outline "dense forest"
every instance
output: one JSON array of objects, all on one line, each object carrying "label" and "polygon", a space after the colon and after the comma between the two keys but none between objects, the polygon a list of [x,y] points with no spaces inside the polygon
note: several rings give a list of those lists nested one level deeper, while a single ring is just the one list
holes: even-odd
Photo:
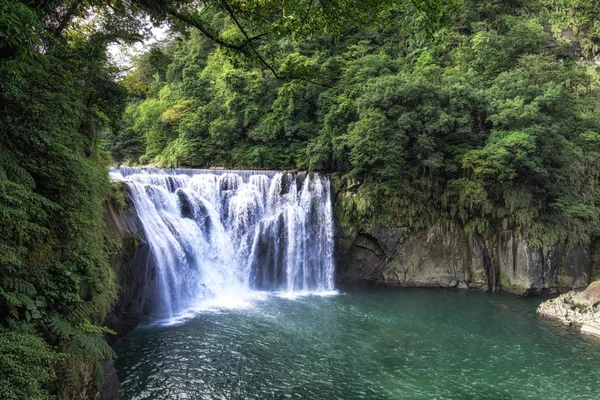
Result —
[{"label": "dense forest", "polygon": [[127,93],[115,79],[117,71],[109,66],[105,48],[111,37],[127,26],[105,26],[94,29],[71,25],[77,10],[64,9],[59,2],[33,2],[1,1],[0,6],[0,378],[0,399],[92,398],[102,371],[100,360],[112,357],[113,352],[104,340],[103,319],[110,309],[117,292],[114,273],[109,262],[110,242],[103,220],[102,202],[110,189],[106,171],[110,156],[99,147],[99,131],[110,120],[119,118]]},{"label": "dense forest", "polygon": [[[94,398],[102,374],[101,360],[113,357],[102,323],[118,294],[110,259],[116,247],[103,221],[103,201],[120,201],[107,176],[106,167],[116,162],[137,165],[295,169],[332,173],[340,196],[337,213],[341,223],[355,228],[407,219],[415,231],[441,219],[454,221],[473,233],[484,235],[500,229],[514,229],[539,248],[561,242],[586,243],[596,234],[600,218],[600,3],[586,0],[322,1],[206,1],[201,7],[194,1],[30,1],[0,0],[0,399]],[[172,37],[136,58],[132,69],[124,72],[113,65],[105,49],[111,43],[131,44],[147,36],[147,22],[171,25]]]},{"label": "dense forest", "polygon": [[[560,241],[587,242],[599,223],[598,194],[600,127],[598,108],[600,85],[599,65],[600,27],[595,21],[600,9],[594,2],[550,1],[462,1],[453,3],[436,16],[408,4],[388,10],[366,29],[349,29],[338,34],[315,34],[296,40],[287,36],[260,44],[258,50],[271,69],[259,62],[245,64],[196,30],[155,46],[135,60],[135,68],[122,80],[131,95],[120,125],[105,137],[117,162],[169,166],[295,169],[340,173],[350,194],[342,198],[338,218],[348,226],[358,227],[407,219],[416,230],[441,219],[457,221],[470,232],[484,233],[501,229],[514,229],[538,246],[550,246]],[[225,37],[239,35],[239,28],[217,12],[210,17]]]}]

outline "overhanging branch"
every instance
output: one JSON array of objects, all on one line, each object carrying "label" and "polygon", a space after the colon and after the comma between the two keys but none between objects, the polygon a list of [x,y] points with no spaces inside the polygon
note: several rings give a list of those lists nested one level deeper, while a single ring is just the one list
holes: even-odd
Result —
[{"label": "overhanging branch", "polygon": [[[279,80],[301,80],[313,84],[325,87],[328,87],[321,83],[300,75],[282,75],[278,73],[274,66],[269,63],[263,56],[256,47],[255,42],[267,36],[267,32],[262,33],[252,36],[250,36],[240,22],[234,11],[226,0],[221,0],[220,2],[224,10],[243,36],[244,40],[240,42],[231,42],[224,39],[208,25],[194,16],[171,7],[163,8],[163,10],[169,17],[184,23],[199,30],[204,35],[216,44],[228,49],[236,51],[256,60],[272,73],[275,78]],[[307,11],[306,15],[307,17],[312,6],[312,1]]]}]

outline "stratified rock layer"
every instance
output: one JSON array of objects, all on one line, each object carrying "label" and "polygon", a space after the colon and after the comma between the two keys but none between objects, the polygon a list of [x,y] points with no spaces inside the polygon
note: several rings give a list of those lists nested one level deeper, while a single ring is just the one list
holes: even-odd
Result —
[{"label": "stratified rock layer", "polygon": [[542,316],[556,320],[566,325],[578,328],[582,333],[592,335],[600,338],[600,281],[592,282],[583,292],[577,292],[573,291],[563,294],[556,298],[547,301],[538,306],[537,313]]}]

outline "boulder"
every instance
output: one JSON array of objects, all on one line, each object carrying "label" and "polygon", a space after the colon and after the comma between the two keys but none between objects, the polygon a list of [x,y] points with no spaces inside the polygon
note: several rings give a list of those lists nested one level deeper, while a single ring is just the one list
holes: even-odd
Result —
[{"label": "boulder", "polygon": [[541,316],[558,321],[565,325],[574,327],[582,333],[592,335],[600,338],[600,281],[595,281],[588,286],[584,291],[578,292],[574,291],[568,292],[550,300],[544,302],[538,307],[537,312]]}]

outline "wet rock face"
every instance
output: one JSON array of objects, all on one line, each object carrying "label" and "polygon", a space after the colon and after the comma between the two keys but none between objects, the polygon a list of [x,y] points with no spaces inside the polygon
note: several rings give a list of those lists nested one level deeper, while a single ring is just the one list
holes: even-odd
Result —
[{"label": "wet rock face", "polygon": [[584,289],[590,281],[592,266],[591,248],[584,249],[580,245],[569,250],[562,244],[549,249],[545,253],[541,250],[531,248],[526,242],[516,239],[512,231],[498,236],[498,255],[500,279],[500,286],[505,290],[519,295],[536,294],[544,292],[555,293],[575,289]]},{"label": "wet rock face", "polygon": [[[104,325],[115,331],[118,335],[107,335],[106,339],[109,344],[114,344],[118,338],[132,330],[141,322],[147,311],[146,299],[144,290],[151,278],[150,249],[143,234],[143,230],[131,205],[127,205],[122,209],[117,208],[107,201],[105,213],[105,221],[110,232],[118,236],[118,251],[112,261],[117,274],[119,289],[119,298],[112,311],[104,321]],[[96,397],[101,400],[114,400],[118,399],[119,380],[112,360],[105,360],[103,364],[104,376]]]},{"label": "wet rock face", "polygon": [[378,228],[356,233],[341,232],[336,241],[336,271],[338,283],[349,284],[362,280],[374,285],[413,287],[449,287],[483,289],[488,288],[484,268],[484,261],[479,259],[473,252],[466,236],[459,232],[455,234],[446,233],[441,229],[435,229],[417,234],[408,234],[406,228],[385,229]]},{"label": "wet rock face", "polygon": [[449,223],[440,223],[422,232],[415,233],[402,226],[389,229],[377,228],[366,231],[352,232],[338,228],[336,236],[336,278],[339,284],[352,284],[363,281],[371,285],[468,288],[482,290],[501,290],[521,295],[562,292],[567,290],[585,288],[589,282],[593,270],[591,250],[578,247],[568,250],[563,246],[558,246],[545,252],[532,248],[525,242],[516,238],[513,232],[503,232],[490,239],[484,239],[476,235],[467,235],[461,228]]},{"label": "wet rock face", "polygon": [[143,318],[147,313],[150,305],[146,293],[153,280],[153,275],[152,259],[149,246],[145,238],[141,224],[132,207],[128,206],[123,209],[118,209],[108,204],[105,213],[105,219],[110,232],[116,234],[120,240],[118,252],[113,261],[117,275],[119,290],[119,298],[113,309],[104,322],[106,326],[118,333],[107,337],[107,341],[112,344],[120,337],[132,330]]},{"label": "wet rock face", "polygon": [[119,396],[118,394],[119,386],[119,382],[116,370],[114,366],[114,362],[111,360],[107,360],[102,363],[104,373],[104,377],[102,382],[98,396],[99,400],[118,400]]}]

